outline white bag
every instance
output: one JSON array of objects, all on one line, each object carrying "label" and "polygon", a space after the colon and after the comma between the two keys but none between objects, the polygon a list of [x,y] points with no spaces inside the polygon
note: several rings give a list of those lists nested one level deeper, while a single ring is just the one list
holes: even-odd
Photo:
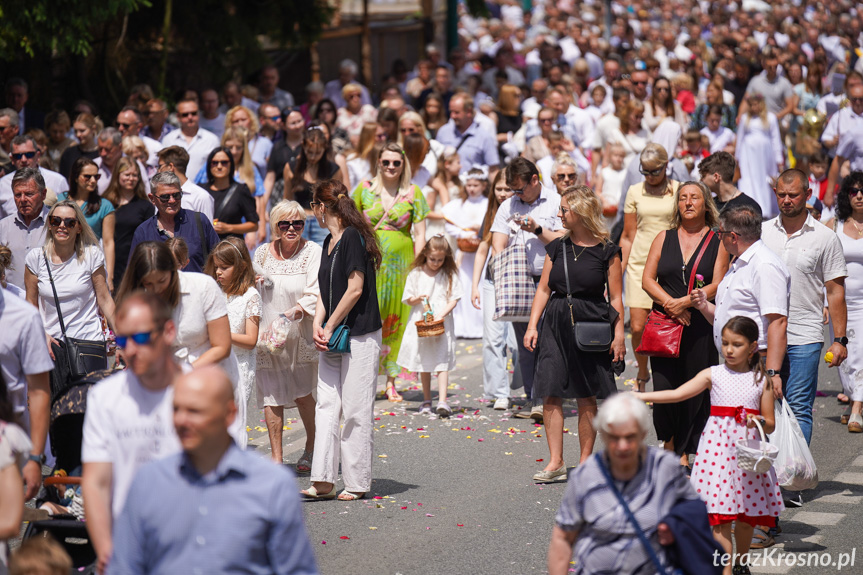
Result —
[{"label": "white bag", "polygon": [[778,482],[780,486],[791,491],[800,491],[815,488],[818,484],[818,477],[817,468],[808,445],[796,418],[786,400],[775,401],[775,430],[769,437],[771,442],[779,448],[779,452],[774,464]]}]

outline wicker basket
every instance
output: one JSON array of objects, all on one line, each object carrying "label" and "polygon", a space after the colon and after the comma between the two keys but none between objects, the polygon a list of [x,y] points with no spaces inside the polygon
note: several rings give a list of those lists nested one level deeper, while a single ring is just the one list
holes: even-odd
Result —
[{"label": "wicker basket", "polygon": [[432,315],[426,315],[424,319],[416,322],[415,323],[419,337],[430,337],[442,335],[444,332],[444,319],[434,321]]},{"label": "wicker basket", "polygon": [[480,240],[479,238],[458,238],[457,241],[457,248],[463,252],[469,253],[473,253],[477,251],[479,246]]},{"label": "wicker basket", "polygon": [[778,447],[767,442],[763,429],[759,423],[758,419],[754,419],[760,435],[760,440],[739,439],[736,446],[738,466],[741,469],[758,473],[765,473],[771,468],[778,454]]}]

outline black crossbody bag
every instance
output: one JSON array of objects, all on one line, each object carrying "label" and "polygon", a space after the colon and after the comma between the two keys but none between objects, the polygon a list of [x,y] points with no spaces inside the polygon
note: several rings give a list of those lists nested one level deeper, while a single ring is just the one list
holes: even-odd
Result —
[{"label": "black crossbody bag", "polygon": [[47,269],[63,338],[63,340],[51,345],[55,360],[55,367],[52,373],[52,397],[56,397],[62,394],[66,388],[71,387],[80,379],[92,372],[108,368],[106,345],[104,341],[71,338],[67,336],[63,317],[49,261],[43,249],[43,256]]},{"label": "black crossbody bag", "polygon": [[[564,271],[567,291],[566,298],[569,309],[572,327],[577,347],[580,351],[589,352],[609,352],[613,338],[613,333],[610,320],[611,316],[610,310],[611,306],[609,301],[609,321],[575,321],[573,316],[571,290],[568,272],[567,255],[567,247],[565,241],[561,239],[563,246]],[[607,265],[605,271],[605,285],[608,286]]]}]

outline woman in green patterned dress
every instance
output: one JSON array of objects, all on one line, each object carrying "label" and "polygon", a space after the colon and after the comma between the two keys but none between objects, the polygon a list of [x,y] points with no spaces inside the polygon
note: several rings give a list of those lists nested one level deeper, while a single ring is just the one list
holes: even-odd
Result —
[{"label": "woman in green patterned dress", "polygon": [[401,147],[395,143],[388,143],[380,153],[377,176],[369,181],[362,182],[353,193],[353,198],[358,208],[366,217],[374,228],[383,255],[383,259],[377,276],[377,293],[383,325],[382,358],[380,370],[387,375],[386,394],[390,402],[401,402],[402,398],[395,388],[395,379],[402,372],[396,361],[411,307],[401,302],[408,270],[415,257],[422,249],[425,243],[425,218],[430,210],[419,187],[411,183],[411,171]]}]

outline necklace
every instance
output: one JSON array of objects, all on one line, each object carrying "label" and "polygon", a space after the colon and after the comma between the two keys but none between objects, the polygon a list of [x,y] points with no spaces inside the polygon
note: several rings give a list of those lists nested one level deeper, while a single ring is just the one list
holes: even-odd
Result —
[{"label": "necklace", "polygon": [[[577,262],[579,257],[584,253],[588,246],[584,246],[580,252],[576,255],[573,248],[573,257],[575,262]],[[573,241],[572,245],[575,246],[575,244]]]},{"label": "necklace", "polygon": [[848,217],[848,221],[852,222],[853,225],[858,234],[859,237],[863,237],[863,230],[852,217]]},{"label": "necklace", "polygon": [[302,241],[302,238],[298,241],[292,254],[288,258],[284,258],[282,254],[281,243],[282,239],[279,239],[276,244],[277,251],[279,256],[282,260],[290,259],[296,255]]}]

